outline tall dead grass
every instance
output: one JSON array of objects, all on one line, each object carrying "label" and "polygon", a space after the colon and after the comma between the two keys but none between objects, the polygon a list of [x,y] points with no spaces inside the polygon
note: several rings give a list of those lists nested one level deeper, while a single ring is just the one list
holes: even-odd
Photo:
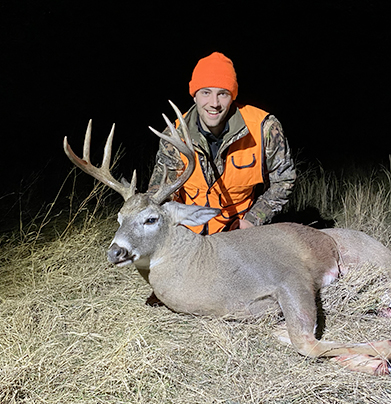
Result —
[{"label": "tall dead grass", "polygon": [[295,211],[304,211],[309,208],[315,208],[322,218],[332,220],[336,227],[350,228],[366,232],[388,246],[391,239],[391,173],[389,168],[381,167],[367,171],[362,168],[357,168],[353,171],[343,172],[325,171],[320,165],[310,167],[298,175],[297,187],[294,192],[291,205]]},{"label": "tall dead grass", "polygon": [[[144,304],[151,290],[133,268],[117,268],[107,264],[105,252],[116,228],[115,213],[107,208],[105,189],[95,188],[89,202],[77,207],[54,218],[49,213],[42,222],[11,235],[2,235],[0,257],[0,402],[5,404],[18,403],[223,403],[227,404],[274,403],[387,403],[391,401],[391,378],[349,372],[325,359],[307,359],[276,341],[272,333],[280,320],[273,313],[259,320],[239,322],[177,314],[164,307],[151,307]],[[345,179],[317,170],[299,183],[295,198],[298,208],[315,206],[341,225],[363,229],[386,243],[390,242],[390,191],[389,170],[372,176]],[[384,296],[389,283],[387,270],[366,266],[325,289],[322,293],[326,322],[324,338],[345,341],[365,341],[391,337],[391,320],[370,314],[384,303]]]}]

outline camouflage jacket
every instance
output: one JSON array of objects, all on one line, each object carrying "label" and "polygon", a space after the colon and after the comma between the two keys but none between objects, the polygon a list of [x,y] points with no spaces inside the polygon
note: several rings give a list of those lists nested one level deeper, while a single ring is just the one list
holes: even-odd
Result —
[{"label": "camouflage jacket", "polygon": [[[259,225],[270,222],[274,215],[280,212],[284,204],[286,204],[291,193],[296,178],[296,174],[288,143],[284,136],[281,124],[273,115],[269,115],[260,123],[262,129],[265,155],[263,159],[264,163],[265,183],[259,186],[256,193],[257,196],[250,210],[246,214],[244,218],[255,225]],[[242,137],[247,135],[248,130],[237,106],[233,104],[233,110],[229,118],[229,131],[224,136],[223,141],[214,160],[212,161],[207,140],[200,132],[197,125],[197,118],[198,114],[195,105],[189,110],[185,117],[194,146],[199,155],[202,169],[209,186],[213,184],[223,171],[225,162],[224,153],[231,144]],[[155,192],[161,183],[163,172],[163,165],[168,166],[168,181],[173,182],[184,169],[184,165],[177,150],[167,142],[161,139],[156,159],[156,163],[149,183],[148,192]]]}]

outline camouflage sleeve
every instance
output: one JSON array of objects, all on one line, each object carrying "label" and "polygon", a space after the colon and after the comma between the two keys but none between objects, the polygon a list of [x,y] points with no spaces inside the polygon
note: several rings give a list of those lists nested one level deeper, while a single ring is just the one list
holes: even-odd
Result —
[{"label": "camouflage sleeve", "polygon": [[163,178],[164,172],[163,167],[166,166],[168,170],[168,173],[166,181],[167,183],[171,183],[175,181],[178,176],[183,172],[184,168],[184,164],[181,159],[179,151],[171,144],[161,138],[159,145],[159,149],[156,156],[155,165],[151,176],[149,182],[147,193],[155,193],[159,187]]},{"label": "camouflage sleeve", "polygon": [[245,215],[245,219],[256,225],[260,225],[270,222],[274,216],[282,210],[283,206],[288,202],[288,198],[292,191],[296,177],[296,173],[289,146],[280,123],[274,116],[270,115],[264,123],[263,131],[264,135],[265,157],[266,157],[265,166],[265,170],[269,184],[265,183],[268,187],[264,193],[259,197],[249,212]]}]

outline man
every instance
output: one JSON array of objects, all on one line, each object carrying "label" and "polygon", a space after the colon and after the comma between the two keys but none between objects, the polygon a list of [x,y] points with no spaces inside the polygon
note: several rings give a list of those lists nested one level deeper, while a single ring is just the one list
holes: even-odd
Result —
[{"label": "man", "polygon": [[[208,234],[268,223],[282,208],[292,190],[296,176],[287,141],[284,136],[280,122],[272,115],[255,107],[238,105],[235,101],[238,93],[238,85],[232,61],[222,54],[215,51],[209,56],[200,60],[194,69],[189,86],[190,94],[196,104],[184,115],[196,153],[196,167],[192,175],[175,196],[175,200],[188,204],[208,206],[221,209],[221,215],[211,220],[205,225],[191,228],[195,233]],[[160,185],[164,163],[169,171],[168,180],[173,182],[184,169],[186,162],[182,161],[180,154],[173,146],[161,139],[154,170],[149,183],[148,192],[153,192]]]}]

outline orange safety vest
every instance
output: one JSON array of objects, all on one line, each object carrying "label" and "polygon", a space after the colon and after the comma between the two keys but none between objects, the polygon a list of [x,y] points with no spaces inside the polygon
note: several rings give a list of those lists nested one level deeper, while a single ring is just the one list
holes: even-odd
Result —
[{"label": "orange safety vest", "polygon": [[[242,219],[251,207],[254,200],[254,193],[256,185],[264,182],[263,175],[263,137],[261,125],[268,113],[252,106],[238,107],[241,114],[249,131],[249,133],[231,144],[228,148],[225,163],[225,168],[221,176],[209,187],[205,179],[199,160],[199,155],[196,150],[196,164],[194,172],[180,190],[177,200],[189,205],[194,204],[200,206],[206,206],[221,209],[221,214],[211,220],[205,225],[189,227],[195,233],[211,234],[229,229],[235,219]],[[180,155],[186,167],[188,163],[185,156]]]}]

